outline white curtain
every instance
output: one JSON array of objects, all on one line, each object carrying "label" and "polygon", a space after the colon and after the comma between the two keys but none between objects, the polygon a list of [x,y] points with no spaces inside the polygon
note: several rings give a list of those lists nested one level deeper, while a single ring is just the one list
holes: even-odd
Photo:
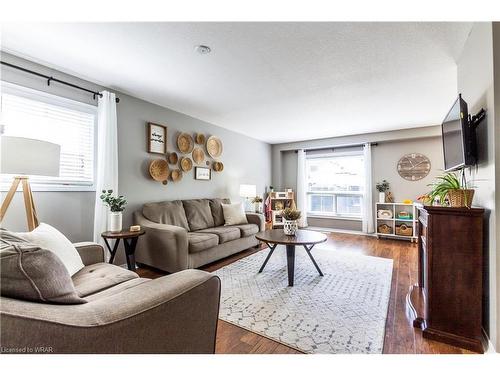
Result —
[{"label": "white curtain", "polygon": [[373,233],[374,231],[373,199],[372,198],[372,188],[373,184],[372,179],[372,152],[370,143],[366,143],[364,146],[364,191],[362,209],[362,231],[365,233]]},{"label": "white curtain", "polygon": [[306,152],[302,149],[298,151],[297,178],[297,182],[296,201],[297,209],[302,212],[302,216],[299,222],[299,227],[308,227],[306,212],[307,212],[307,204],[306,171]]},{"label": "white curtain", "polygon": [[117,120],[115,94],[103,90],[102,95],[98,100],[98,119],[97,144],[96,190],[94,220],[94,241],[98,243],[102,242],[100,234],[106,230],[107,224],[108,209],[102,202],[100,198],[102,191],[112,189],[114,193],[118,193],[118,156],[117,133]]}]

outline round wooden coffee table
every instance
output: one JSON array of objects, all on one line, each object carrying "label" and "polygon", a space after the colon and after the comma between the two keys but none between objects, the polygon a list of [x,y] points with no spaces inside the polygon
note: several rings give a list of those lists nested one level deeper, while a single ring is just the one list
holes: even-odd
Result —
[{"label": "round wooden coffee table", "polygon": [[291,236],[285,235],[282,229],[271,229],[256,234],[256,238],[267,245],[270,249],[269,253],[266,258],[259,271],[260,274],[264,269],[271,256],[278,245],[285,245],[286,247],[287,258],[288,280],[289,286],[294,286],[295,254],[295,246],[299,245],[303,246],[321,277],[323,274],[316,262],[311,253],[312,248],[318,243],[326,242],[327,238],[325,234],[319,232],[308,230],[298,230],[295,236]]}]

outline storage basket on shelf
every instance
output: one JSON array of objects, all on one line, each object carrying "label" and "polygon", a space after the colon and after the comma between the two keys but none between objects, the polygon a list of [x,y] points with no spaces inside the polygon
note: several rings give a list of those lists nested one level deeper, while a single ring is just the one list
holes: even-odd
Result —
[{"label": "storage basket on shelf", "polygon": [[380,224],[378,227],[378,232],[382,234],[392,234],[392,227],[386,224]]},{"label": "storage basket on shelf", "polygon": [[396,235],[405,236],[412,236],[413,234],[413,229],[412,227],[405,224],[399,224],[395,226],[396,230]]},{"label": "storage basket on shelf", "polygon": [[459,189],[455,190],[449,190],[447,194],[449,201],[451,207],[466,207],[470,208],[471,207],[474,194],[474,189]]},{"label": "storage basket on shelf", "polygon": [[393,214],[391,210],[387,209],[379,209],[377,212],[377,217],[382,219],[384,218],[391,219],[393,216]]},{"label": "storage basket on shelf", "polygon": [[410,212],[404,211],[400,211],[399,213],[398,211],[397,218],[400,219],[411,220],[412,218],[412,214]]}]

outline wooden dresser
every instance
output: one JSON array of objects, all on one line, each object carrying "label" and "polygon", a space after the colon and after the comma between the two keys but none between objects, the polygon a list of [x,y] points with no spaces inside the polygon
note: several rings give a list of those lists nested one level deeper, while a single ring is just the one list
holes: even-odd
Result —
[{"label": "wooden dresser", "polygon": [[411,286],[407,299],[414,326],[422,329],[424,337],[478,352],[483,352],[482,317],[483,222],[484,209],[476,209],[424,206],[419,208],[418,237],[418,284]]}]

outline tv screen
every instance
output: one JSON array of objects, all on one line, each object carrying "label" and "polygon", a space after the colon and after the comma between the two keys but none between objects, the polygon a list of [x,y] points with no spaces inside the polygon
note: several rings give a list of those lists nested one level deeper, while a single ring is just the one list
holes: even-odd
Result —
[{"label": "tv screen", "polygon": [[449,171],[475,164],[475,135],[473,131],[468,125],[467,103],[459,96],[448,113],[442,124],[442,133],[444,157],[445,170]]}]

